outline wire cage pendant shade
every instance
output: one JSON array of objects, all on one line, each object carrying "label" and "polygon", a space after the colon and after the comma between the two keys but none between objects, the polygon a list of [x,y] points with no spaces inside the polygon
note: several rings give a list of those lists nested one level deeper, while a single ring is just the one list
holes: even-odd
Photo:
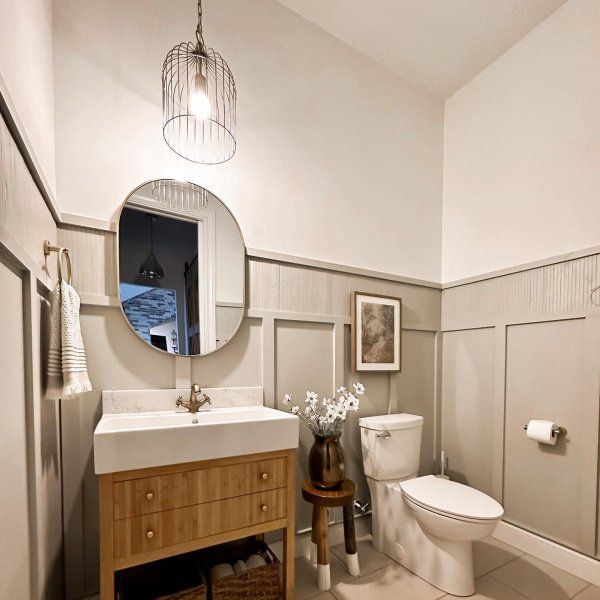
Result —
[{"label": "wire cage pendant shade", "polygon": [[167,144],[175,153],[193,162],[205,164],[217,164],[229,160],[235,152],[236,146],[235,132],[236,120],[236,88],[232,73],[222,56],[214,50],[205,46],[202,33],[202,5],[198,1],[198,25],[196,31],[196,42],[180,43],[168,53],[163,65],[162,77],[163,97],[163,135]]},{"label": "wire cage pendant shade", "polygon": [[152,195],[155,201],[167,208],[176,210],[180,212],[195,212],[205,210],[208,204],[208,194],[207,190],[195,184],[168,179],[161,179],[154,182],[152,188]]}]

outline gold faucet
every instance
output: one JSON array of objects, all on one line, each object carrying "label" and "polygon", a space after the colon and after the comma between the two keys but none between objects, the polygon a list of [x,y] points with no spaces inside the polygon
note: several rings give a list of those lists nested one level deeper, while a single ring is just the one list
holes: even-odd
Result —
[{"label": "gold faucet", "polygon": [[179,396],[176,402],[176,406],[185,408],[191,413],[195,414],[205,404],[211,404],[210,398],[202,392],[198,384],[194,384],[191,386],[189,402],[183,401],[182,396]]}]

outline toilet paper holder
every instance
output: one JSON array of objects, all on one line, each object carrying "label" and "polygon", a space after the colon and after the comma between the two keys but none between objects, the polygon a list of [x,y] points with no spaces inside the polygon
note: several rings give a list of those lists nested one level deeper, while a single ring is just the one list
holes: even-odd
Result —
[{"label": "toilet paper holder", "polygon": [[[552,433],[553,437],[557,437],[560,435],[565,435],[567,434],[567,430],[565,427],[561,426],[556,426],[552,428]],[[523,428],[525,430],[529,429],[528,428],[528,424],[525,424]]]}]

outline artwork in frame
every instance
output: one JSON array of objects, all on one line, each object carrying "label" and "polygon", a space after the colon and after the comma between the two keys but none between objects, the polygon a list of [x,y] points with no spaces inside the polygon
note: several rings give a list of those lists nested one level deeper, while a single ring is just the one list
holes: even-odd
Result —
[{"label": "artwork in frame", "polygon": [[352,370],[357,371],[392,372],[401,370],[401,356],[402,302],[401,298],[392,297],[360,292],[353,292],[351,296],[352,360]]}]

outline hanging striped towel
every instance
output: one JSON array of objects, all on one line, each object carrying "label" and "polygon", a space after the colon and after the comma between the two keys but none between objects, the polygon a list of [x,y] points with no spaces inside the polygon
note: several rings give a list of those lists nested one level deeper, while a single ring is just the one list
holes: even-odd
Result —
[{"label": "hanging striped towel", "polygon": [[64,280],[60,280],[51,294],[51,324],[48,369],[48,396],[65,399],[71,398],[79,394],[93,390],[87,372],[86,358],[80,326],[80,299],[75,289]]}]

